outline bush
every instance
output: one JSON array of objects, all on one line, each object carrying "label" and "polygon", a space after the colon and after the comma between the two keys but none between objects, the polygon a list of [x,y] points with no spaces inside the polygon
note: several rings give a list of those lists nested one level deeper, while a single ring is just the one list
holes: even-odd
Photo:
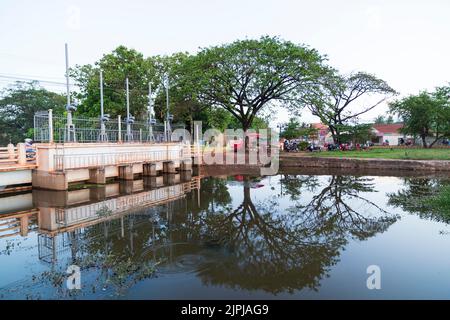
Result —
[{"label": "bush", "polygon": [[301,141],[300,143],[299,141],[298,148],[299,150],[304,151],[306,150],[309,145],[309,143],[305,141]]}]

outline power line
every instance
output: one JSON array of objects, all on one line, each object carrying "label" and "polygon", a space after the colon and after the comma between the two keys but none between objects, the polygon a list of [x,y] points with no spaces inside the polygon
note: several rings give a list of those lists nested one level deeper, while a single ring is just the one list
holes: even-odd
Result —
[{"label": "power line", "polygon": [[59,76],[41,76],[25,74],[18,74],[4,73],[0,72],[0,75],[12,77],[18,77],[33,78],[40,78],[44,80],[48,79],[52,79],[52,81],[56,79],[61,80],[65,80],[65,77]]},{"label": "power line", "polygon": [[0,55],[7,56],[20,59],[29,61],[33,61],[38,62],[42,64],[51,65],[55,67],[61,68],[65,65],[61,64],[59,65],[54,63],[54,61],[46,60],[34,57],[28,56],[19,55],[5,52],[0,52]]},{"label": "power line", "polygon": [[[20,81],[35,81],[41,83],[57,85],[62,85],[66,86],[66,84],[62,82],[53,81],[38,79],[28,78],[22,77],[8,76],[0,74],[0,78],[2,78]],[[78,85],[72,84],[69,85],[72,86],[76,86]]]},{"label": "power line", "polygon": [[[66,86],[66,82],[61,82],[48,80],[40,79],[30,76],[22,76],[4,73],[0,73],[0,82],[14,84],[17,82],[37,82],[45,86],[54,87],[61,87],[61,88]],[[104,90],[111,93],[121,94],[122,96],[126,92],[125,88],[121,88],[117,86],[104,85]],[[129,90],[132,93],[136,93],[147,96],[149,91],[142,89],[136,87]],[[80,85],[71,83],[73,84],[68,84],[72,87],[76,87],[80,88]]]}]

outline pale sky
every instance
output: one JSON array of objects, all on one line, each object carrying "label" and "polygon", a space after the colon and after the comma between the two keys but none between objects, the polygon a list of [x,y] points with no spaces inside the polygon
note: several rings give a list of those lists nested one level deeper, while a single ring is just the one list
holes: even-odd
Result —
[{"label": "pale sky", "polygon": [[[9,76],[64,82],[64,43],[69,42],[70,65],[92,63],[121,44],[136,49],[145,55],[168,54],[178,51],[188,51],[194,53],[198,48],[245,38],[257,38],[263,35],[279,36],[284,39],[309,45],[329,57],[329,64],[343,72],[364,71],[372,73],[385,80],[403,96],[450,82],[450,1],[446,0],[333,0],[306,1],[276,0],[182,0],[148,1],[140,0],[118,1],[114,0],[102,1],[0,0],[0,87],[14,81]],[[364,117],[368,120],[386,112],[388,108],[384,104]],[[65,87],[47,82],[46,87],[56,91],[63,91]],[[286,121],[286,112],[281,112],[276,121]],[[303,121],[315,120],[306,112]]]}]

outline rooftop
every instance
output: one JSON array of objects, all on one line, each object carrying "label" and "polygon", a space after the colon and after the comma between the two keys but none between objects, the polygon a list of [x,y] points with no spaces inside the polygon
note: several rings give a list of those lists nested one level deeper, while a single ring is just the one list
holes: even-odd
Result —
[{"label": "rooftop", "polygon": [[392,124],[374,124],[373,126],[374,130],[375,128],[378,132],[386,134],[387,133],[399,133],[401,128],[403,128],[403,123],[396,123]]}]

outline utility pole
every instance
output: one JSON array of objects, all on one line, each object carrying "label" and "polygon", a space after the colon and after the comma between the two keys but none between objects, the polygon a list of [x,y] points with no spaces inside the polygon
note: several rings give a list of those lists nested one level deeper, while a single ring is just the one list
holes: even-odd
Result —
[{"label": "utility pole", "polygon": [[166,142],[170,142],[171,141],[171,137],[172,131],[170,122],[173,120],[173,116],[170,114],[169,103],[169,77],[167,73],[165,76],[165,81],[166,101]]},{"label": "utility pole", "polygon": [[68,45],[66,42],[65,47],[65,57],[66,75],[65,73],[66,79],[66,87],[67,103],[66,107],[67,115],[67,120],[65,136],[65,142],[76,142],[75,127],[73,123],[72,116],[72,112],[75,112],[77,109],[75,105],[71,104],[70,97],[69,71],[69,62],[68,49]]},{"label": "utility pole", "polygon": [[101,69],[100,71],[100,76],[99,74],[100,80],[100,103],[101,113],[100,118],[101,128],[98,140],[103,142],[108,141],[108,137],[106,133],[106,129],[105,124],[109,119],[109,114],[104,114],[104,108],[103,87],[103,74]]},{"label": "utility pole", "polygon": [[133,141],[132,129],[131,126],[134,122],[134,118],[130,113],[129,94],[129,80],[130,79],[126,78],[126,97],[127,117],[127,126],[126,141],[131,142],[129,141]]},{"label": "utility pole", "polygon": [[148,104],[148,122],[149,130],[147,140],[149,142],[154,142],[155,140],[153,133],[153,125],[157,124],[156,123],[156,119],[153,119],[153,115],[154,111],[153,109],[152,98],[151,96],[152,92],[151,84],[149,81],[149,85]]}]

